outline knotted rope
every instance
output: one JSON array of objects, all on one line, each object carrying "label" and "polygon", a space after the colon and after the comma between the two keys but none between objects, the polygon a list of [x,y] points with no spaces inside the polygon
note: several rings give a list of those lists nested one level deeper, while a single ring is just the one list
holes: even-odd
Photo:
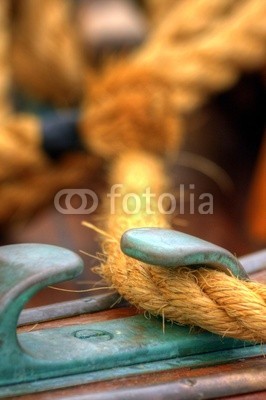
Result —
[{"label": "knotted rope", "polygon": [[[114,205],[115,213],[110,215],[110,204],[106,203],[106,230],[108,237],[103,240],[103,252],[108,259],[96,271],[106,279],[108,283],[132,304],[155,315],[160,315],[168,320],[182,324],[200,327],[220,335],[258,342],[266,342],[266,286],[258,283],[241,281],[234,277],[221,272],[205,268],[195,269],[184,267],[172,269],[155,267],[129,258],[121,252],[119,242],[122,234],[126,229],[141,227],[170,227],[165,214],[160,213],[158,209],[158,198],[167,188],[167,178],[165,174],[163,160],[146,153],[137,152],[124,154],[114,164],[110,178],[110,184],[123,183]],[[135,212],[137,202],[127,202],[127,210],[123,202],[126,195],[132,193],[139,197],[141,204],[139,211]],[[144,195],[148,186],[154,196],[148,205]],[[147,211],[147,207],[152,211],[151,216]]]}]

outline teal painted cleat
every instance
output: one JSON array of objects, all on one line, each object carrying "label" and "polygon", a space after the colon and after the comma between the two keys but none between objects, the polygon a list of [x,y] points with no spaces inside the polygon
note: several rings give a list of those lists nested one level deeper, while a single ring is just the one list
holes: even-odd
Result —
[{"label": "teal painted cleat", "polygon": [[157,265],[162,267],[171,268],[181,266],[189,266],[195,268],[206,266],[224,272],[229,275],[233,275],[241,279],[248,280],[249,278],[245,270],[237,258],[233,256],[230,252],[218,246],[193,236],[180,232],[174,230],[158,228],[139,228],[129,230],[124,233],[121,239],[121,248],[124,253],[129,256],[148,264]]}]

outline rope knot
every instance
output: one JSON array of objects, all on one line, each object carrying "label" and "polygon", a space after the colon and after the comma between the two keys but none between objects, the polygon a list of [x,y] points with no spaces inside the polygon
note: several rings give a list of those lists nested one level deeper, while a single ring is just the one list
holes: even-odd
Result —
[{"label": "rope knot", "polygon": [[152,70],[148,70],[123,66],[119,66],[103,76],[91,90],[90,107],[88,107],[83,120],[82,127],[83,137],[86,145],[98,154],[106,158],[111,158],[129,149],[136,150],[147,150],[159,154],[174,151],[177,147],[180,141],[182,126],[181,120],[177,116],[169,99],[169,88],[167,82]]}]

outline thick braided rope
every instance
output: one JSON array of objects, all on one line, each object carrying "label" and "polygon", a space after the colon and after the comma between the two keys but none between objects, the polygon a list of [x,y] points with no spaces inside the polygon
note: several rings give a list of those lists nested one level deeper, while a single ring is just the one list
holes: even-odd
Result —
[{"label": "thick braided rope", "polygon": [[50,202],[58,190],[69,187],[77,187],[93,178],[93,176],[101,167],[101,163],[98,157],[84,153],[67,154],[58,161],[54,162],[45,155],[41,148],[41,128],[39,119],[32,115],[21,114],[15,117],[6,118],[6,122],[2,124],[0,139],[0,224],[8,223],[27,218],[40,208]]},{"label": "thick braided rope", "polygon": [[10,104],[11,69],[13,78],[27,88],[35,88],[40,97],[56,101],[61,99],[61,104],[66,105],[69,99],[77,98],[77,91],[81,91],[83,74],[82,53],[80,48],[76,42],[76,33],[72,32],[70,2],[66,0],[22,0],[16,1],[14,22],[11,18],[11,1],[3,0],[0,4],[0,121],[0,182],[20,177],[30,171],[38,172],[47,167],[49,163],[42,149],[42,142],[40,122],[35,116],[27,115],[12,115]]},{"label": "thick braided rope", "polygon": [[[121,196],[116,198],[114,214],[110,214],[110,204],[106,202],[106,230],[109,236],[103,243],[103,251],[108,259],[97,270],[118,292],[134,305],[155,315],[161,315],[168,320],[188,325],[197,326],[220,335],[258,342],[266,342],[266,286],[258,283],[241,281],[236,278],[214,270],[203,268],[195,270],[186,267],[170,269],[156,267],[139,262],[128,257],[121,252],[119,243],[122,233],[127,229],[138,227],[169,227],[165,215],[159,213],[157,205],[159,196],[166,190],[167,180],[161,160],[146,153],[137,152],[125,154],[116,161],[111,172],[110,184],[122,183]],[[135,203],[128,202],[126,211],[124,197],[132,192],[139,196],[142,205],[139,212],[135,212]],[[147,213],[147,204],[143,194],[148,187],[155,196],[148,205],[153,214]]]},{"label": "thick braided rope", "polygon": [[163,18],[170,12],[172,11],[173,7],[178,0],[163,0],[165,1],[157,0],[145,0],[144,3],[147,9],[150,19],[153,23],[157,23]]},{"label": "thick braided rope", "polygon": [[88,185],[89,180],[93,181],[94,177],[98,174],[101,167],[101,163],[99,159],[94,156],[89,156],[84,153],[76,153],[66,155],[57,163],[47,163],[46,167],[39,170],[35,170],[23,174],[19,179],[3,182],[0,186],[0,197],[1,201],[0,214],[0,224],[15,223],[30,218],[39,208],[48,204],[53,198],[56,192],[62,189],[74,187],[83,187],[83,185]]},{"label": "thick braided rope", "polygon": [[45,158],[40,149],[41,138],[39,134],[39,124],[36,117],[26,116],[12,117],[11,112],[11,105],[9,99],[11,80],[10,50],[11,44],[11,24],[9,19],[10,11],[10,1],[2,1],[0,4],[0,69],[1,73],[0,80],[0,122],[1,126],[0,131],[0,183],[8,179],[12,178],[18,174],[22,174],[27,170],[33,167],[38,170],[40,167],[45,165]]},{"label": "thick braided rope", "polygon": [[38,118],[32,115],[24,115],[20,114],[15,117],[6,118],[1,127],[0,138],[0,183],[9,179],[13,179],[18,177],[29,171],[33,170],[38,171],[48,166],[48,160],[41,149],[41,131],[40,122]]},{"label": "thick braided rope", "polygon": [[223,18],[218,19],[218,23],[213,23],[213,28],[205,31],[201,34],[195,36],[191,42],[187,41],[169,40],[173,34],[174,19],[168,28],[169,38],[166,31],[161,35],[166,39],[160,41],[155,31],[155,37],[140,52],[135,60],[136,64],[142,63],[146,66],[158,65],[163,76],[171,82],[171,91],[174,103],[179,112],[187,112],[192,110],[203,102],[209,94],[226,89],[235,83],[241,72],[253,70],[266,64],[266,29],[265,25],[266,13],[266,3],[262,0],[248,0],[237,4],[231,12]]},{"label": "thick braided rope", "polygon": [[169,0],[163,2],[155,0],[147,0],[148,9],[150,8],[157,22],[156,30],[153,31],[149,40],[149,46],[157,46],[161,43],[166,44],[171,44],[177,46],[186,42],[186,44],[200,34],[201,35],[212,29],[224,19],[225,19],[241,4],[242,0],[213,0],[212,2],[208,0]]},{"label": "thick braided rope", "polygon": [[60,188],[72,186],[78,186],[92,175],[99,163],[97,158],[79,154],[68,156],[56,163],[52,162],[44,153],[42,146],[41,124],[38,118],[33,115],[13,114],[10,99],[11,78],[28,92],[43,100],[49,100],[64,106],[68,105],[79,100],[82,90],[82,82],[84,74],[83,54],[76,38],[77,34],[72,23],[72,15],[71,2],[67,0],[17,0],[11,5],[11,0],[1,0],[0,5],[0,155],[0,223],[9,223],[23,218],[27,218],[41,206],[49,202]]},{"label": "thick braided rope", "polygon": [[[266,2],[262,0],[246,0],[235,5],[227,15],[222,7],[217,7],[215,23],[211,24],[211,18],[207,19],[205,29],[191,40],[168,40],[179,29],[169,15],[163,23],[162,38],[156,33],[160,31],[160,26],[154,30],[154,34],[144,46],[126,62],[106,71],[89,90],[89,107],[85,108],[82,133],[85,144],[103,157],[112,157],[128,148],[143,149],[160,153],[178,148],[184,130],[182,122],[183,116],[194,111],[198,107],[213,93],[227,89],[235,83],[243,71],[255,70],[266,64]],[[187,6],[192,6],[190,0]]]},{"label": "thick braided rope", "polygon": [[0,123],[10,112],[11,108],[9,100],[9,95],[11,75],[10,69],[9,58],[10,37],[10,33],[9,18],[8,19],[9,12],[9,8],[10,4],[6,1],[2,1],[0,4],[0,69],[1,73],[0,78]]},{"label": "thick braided rope", "polygon": [[169,77],[179,113],[186,112],[194,109],[197,104],[201,105],[207,95],[213,92],[225,89],[234,83],[239,76],[239,72],[251,69],[256,69],[256,62],[265,64],[265,26],[264,22],[266,14],[265,3],[261,0],[249,0],[245,1],[237,0],[181,0],[175,2],[175,6],[170,11],[166,18],[154,30],[149,40],[136,57],[136,63],[144,62],[144,64],[159,65],[164,76]]},{"label": "thick braided rope", "polygon": [[81,100],[85,68],[84,55],[81,44],[78,38],[78,28],[75,23],[74,12],[74,4],[68,0],[16,0],[15,6],[17,11],[13,23],[12,58],[13,76],[16,83],[20,85],[26,93],[30,93],[43,100],[49,101],[60,106],[68,106]]}]

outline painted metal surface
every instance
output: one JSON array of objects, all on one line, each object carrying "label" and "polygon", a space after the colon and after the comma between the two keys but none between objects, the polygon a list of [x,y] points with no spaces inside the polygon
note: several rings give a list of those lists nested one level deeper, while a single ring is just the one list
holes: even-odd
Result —
[{"label": "painted metal surface", "polygon": [[[78,325],[19,334],[18,340],[23,351],[29,356],[35,358],[35,365],[27,366],[23,369],[13,366],[13,375],[9,377],[9,381],[2,378],[0,389],[0,398],[20,394],[41,391],[127,376],[186,367],[193,368],[203,366],[208,366],[260,355],[266,352],[266,346],[256,346],[232,339],[225,338],[206,332],[198,332],[191,334],[188,327],[166,324],[164,333],[161,318],[148,320],[142,316],[137,316],[85,325]],[[3,378],[3,369],[0,375]]]},{"label": "painted metal surface", "polygon": [[83,262],[77,255],[70,251],[55,246],[34,244],[23,244],[17,245],[4,246],[0,248],[0,357],[1,361],[0,366],[0,381],[2,384],[8,382],[16,382],[25,379],[33,374],[36,378],[39,370],[49,368],[49,364],[43,360],[38,358],[38,352],[33,355],[23,350],[17,338],[16,330],[18,318],[21,311],[26,302],[37,292],[42,288],[57,282],[71,279],[79,274],[83,268]]},{"label": "painted metal surface", "polygon": [[228,274],[232,273],[241,279],[248,280],[248,275],[236,257],[228,251],[218,246],[193,236],[169,229],[155,228],[140,228],[127,230],[121,238],[121,249],[127,255],[146,263],[163,267],[170,268],[181,266],[189,266],[194,268],[205,266],[220,270]]},{"label": "painted metal surface", "polygon": [[22,311],[19,318],[18,322],[18,326],[26,325],[31,324],[65,318],[71,317],[87,313],[93,313],[109,309],[115,304],[117,308],[117,306],[124,306],[127,304],[125,300],[119,301],[121,297],[117,292],[112,292],[90,297],[85,297],[80,299],[69,301],[54,303],[49,305],[41,306],[33,308],[28,308]]},{"label": "painted metal surface", "polygon": [[266,346],[256,346],[237,340],[225,338],[206,332],[198,331],[192,334],[189,328],[166,323],[164,330],[161,318],[152,318],[148,320],[143,316],[138,316],[84,325],[76,325],[16,334],[17,321],[22,308],[32,295],[45,286],[74,277],[82,271],[83,267],[81,259],[70,251],[53,246],[45,245],[26,244],[22,245],[4,246],[0,250],[0,397],[4,397],[62,387],[142,373],[165,370],[187,366],[192,367],[221,363],[245,357],[257,356],[266,353]]}]

